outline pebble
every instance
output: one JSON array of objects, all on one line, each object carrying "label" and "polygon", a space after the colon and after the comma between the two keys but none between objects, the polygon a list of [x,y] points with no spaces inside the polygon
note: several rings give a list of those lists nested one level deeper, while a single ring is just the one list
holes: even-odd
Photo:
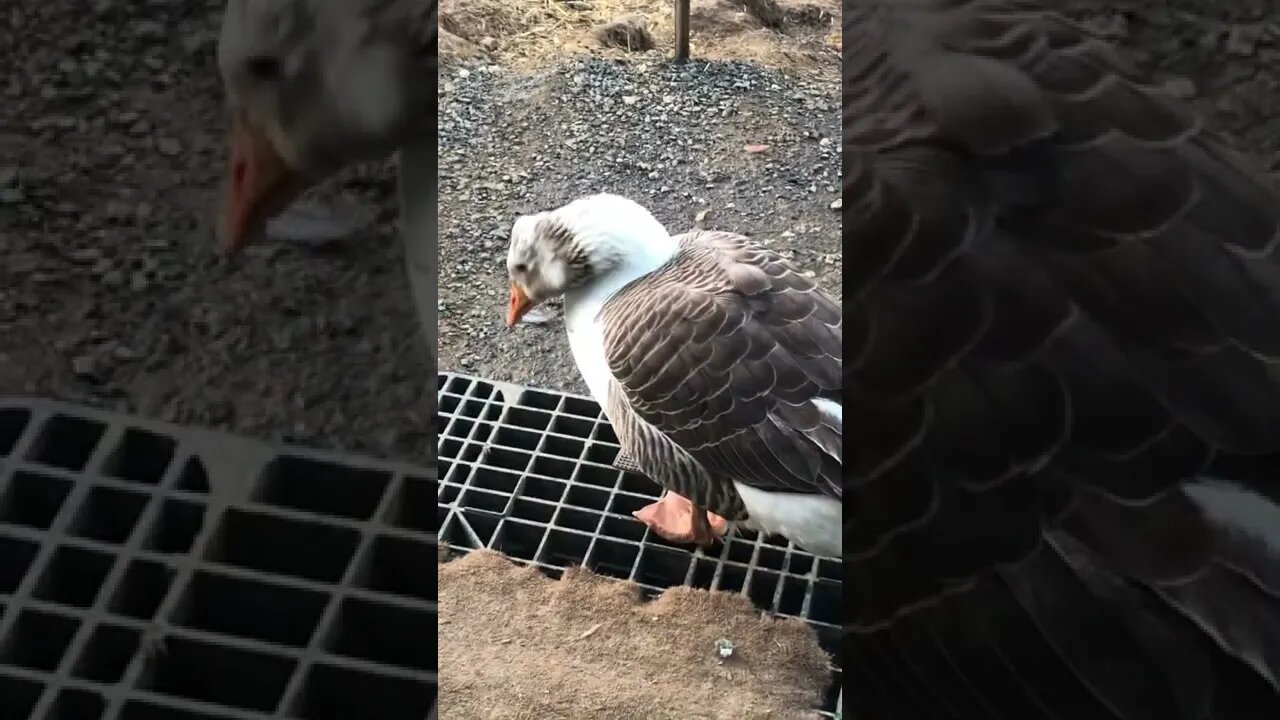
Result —
[{"label": "pebble", "polygon": [[166,137],[167,138],[161,138],[156,141],[156,150],[163,155],[172,157],[182,153],[182,145],[178,140]]}]

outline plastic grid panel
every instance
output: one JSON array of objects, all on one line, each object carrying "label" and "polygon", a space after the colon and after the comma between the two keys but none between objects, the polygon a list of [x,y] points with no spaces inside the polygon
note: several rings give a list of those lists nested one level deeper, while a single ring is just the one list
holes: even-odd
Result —
[{"label": "plastic grid panel", "polygon": [[[0,399],[0,720],[350,720],[421,720],[435,717],[436,535],[424,499],[435,478],[410,466],[258,443],[61,404],[21,399]],[[247,478],[225,473],[227,457],[257,457]]]},{"label": "plastic grid panel", "polygon": [[584,565],[600,573],[637,582],[652,597],[668,587],[684,585],[746,594],[758,608],[809,622],[836,668],[821,715],[836,718],[842,711],[839,662],[842,573],[839,560],[815,557],[776,537],[763,537],[748,531],[734,531],[708,555],[700,549],[668,543],[630,515],[658,498],[662,489],[647,478],[618,470],[612,464],[619,451],[616,437],[595,401],[581,396],[524,388],[505,387],[473,377],[445,372],[439,375],[438,408],[438,509],[441,544],[457,554],[488,547],[555,575],[570,565]]}]

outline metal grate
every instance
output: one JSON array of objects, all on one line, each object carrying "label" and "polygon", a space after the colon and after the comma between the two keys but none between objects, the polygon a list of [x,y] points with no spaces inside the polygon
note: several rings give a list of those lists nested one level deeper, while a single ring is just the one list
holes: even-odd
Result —
[{"label": "metal grate", "polygon": [[59,403],[0,399],[0,720],[255,720],[282,716],[302,720],[421,720],[435,715],[436,663],[433,641],[436,619],[435,533],[425,499],[434,479],[410,466],[301,449],[277,448],[221,434],[153,423]]},{"label": "metal grate", "polygon": [[803,619],[816,629],[822,645],[837,665],[822,715],[835,718],[842,710],[839,663],[840,659],[841,566],[838,560],[815,557],[788,544],[784,539],[742,532],[729,536],[713,556],[662,540],[630,515],[659,497],[661,489],[647,478],[617,470],[612,464],[619,450],[616,437],[594,400],[579,396],[498,384],[457,374],[439,374],[439,460],[438,515],[441,543],[457,553],[487,547],[556,575],[570,565],[584,565],[600,573],[638,582],[651,597],[667,587],[683,585],[746,594],[759,608]]}]

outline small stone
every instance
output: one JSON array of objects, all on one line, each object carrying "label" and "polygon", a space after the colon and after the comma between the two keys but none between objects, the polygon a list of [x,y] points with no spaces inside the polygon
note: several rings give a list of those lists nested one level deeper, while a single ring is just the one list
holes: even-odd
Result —
[{"label": "small stone", "polygon": [[71,361],[71,368],[73,373],[77,378],[94,382],[98,381],[97,370],[97,364],[93,357],[88,355],[80,355],[75,357]]},{"label": "small stone", "polygon": [[177,139],[167,138],[160,138],[156,143],[156,149],[160,154],[171,157],[182,153],[182,145]]},{"label": "small stone", "polygon": [[16,204],[22,202],[25,196],[21,189],[17,188],[0,188],[0,204]]},{"label": "small stone", "polygon": [[828,207],[833,210],[838,210],[842,209],[842,198],[838,198],[832,202]]},{"label": "small stone", "polygon": [[152,126],[146,119],[140,119],[131,125],[127,132],[130,136],[137,137],[141,137],[150,133]]},{"label": "small stone", "polygon": [[5,165],[0,167],[0,187],[17,187],[19,180],[19,167],[16,165]]},{"label": "small stone", "polygon": [[66,253],[67,259],[78,265],[93,265],[101,259],[102,253],[98,248],[92,248],[77,249]]},{"label": "small stone", "polygon": [[1197,89],[1195,84],[1190,78],[1182,77],[1174,77],[1167,80],[1163,83],[1163,87],[1166,92],[1172,96],[1179,99],[1189,99],[1194,97],[1197,93]]},{"label": "small stone", "polygon": [[498,40],[492,37],[484,37],[479,41],[479,45],[483,48],[491,52],[496,51],[499,46]]},{"label": "small stone", "polygon": [[634,105],[640,100],[639,96],[631,95],[626,96],[622,96],[622,100],[624,104],[629,106]]},{"label": "small stone", "polygon": [[125,279],[123,271],[113,269],[103,274],[101,282],[108,287],[119,287],[124,285]]}]

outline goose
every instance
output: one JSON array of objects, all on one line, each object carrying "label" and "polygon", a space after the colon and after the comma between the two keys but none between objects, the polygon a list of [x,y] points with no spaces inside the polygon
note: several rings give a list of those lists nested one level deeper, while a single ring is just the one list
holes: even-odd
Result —
[{"label": "goose", "polygon": [[437,171],[434,104],[437,57],[436,2],[425,0],[228,0],[217,46],[217,63],[225,89],[231,127],[227,184],[218,226],[218,242],[223,254],[233,255],[260,235],[266,223],[307,189],[351,164],[382,159],[399,151],[400,224],[415,306],[430,354],[436,348],[436,179]]},{"label": "goose", "polygon": [[520,217],[513,223],[507,261],[511,289],[506,324],[513,328],[531,308],[561,295],[570,350],[589,390],[614,429],[621,447],[616,465],[651,476],[667,490],[658,501],[634,513],[658,534],[676,542],[710,543],[732,523],[769,534],[780,534],[811,553],[838,558],[841,550],[841,310],[839,304],[777,254],[735,233],[699,230],[673,237],[645,207],[626,197],[604,193],[579,198],[557,209]]},{"label": "goose", "polygon": [[863,0],[844,11],[843,154],[844,309],[850,311],[852,362],[844,368],[844,392],[855,419],[844,485],[845,715],[898,719],[1221,720],[1280,717],[1280,196],[1192,110],[1167,95],[1105,43],[1036,0]]}]

